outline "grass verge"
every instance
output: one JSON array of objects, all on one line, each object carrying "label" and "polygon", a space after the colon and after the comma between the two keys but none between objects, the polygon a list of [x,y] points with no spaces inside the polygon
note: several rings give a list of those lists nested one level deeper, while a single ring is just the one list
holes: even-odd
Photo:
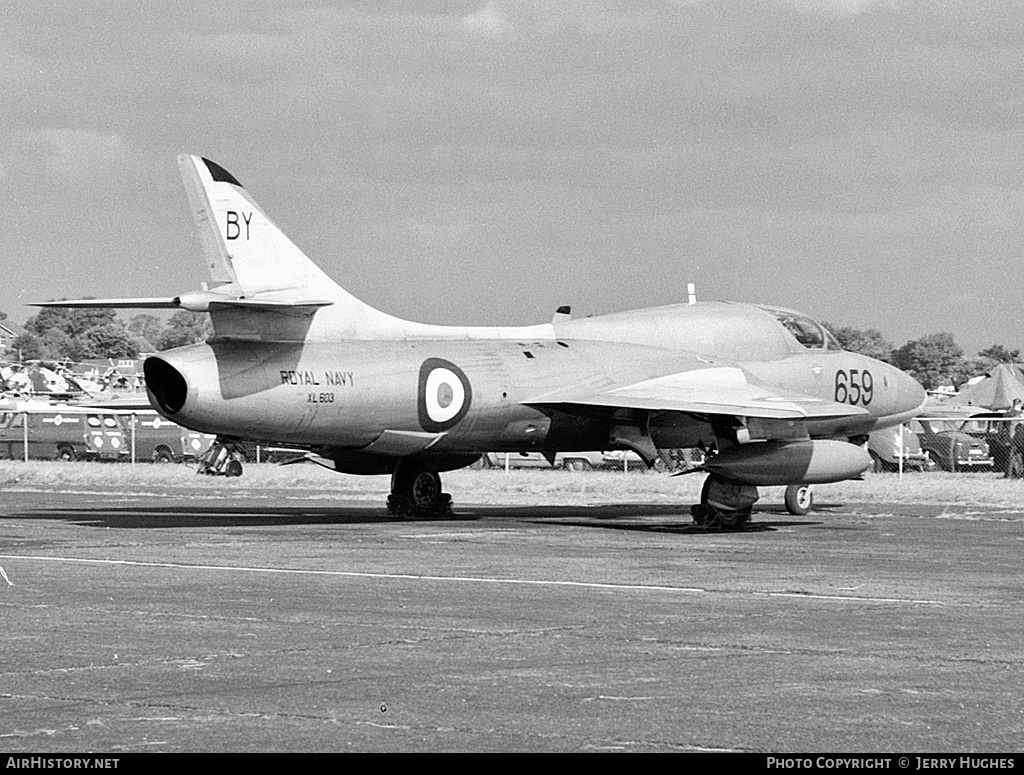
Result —
[{"label": "grass verge", "polygon": [[[261,497],[286,493],[289,497],[344,500],[385,498],[390,486],[388,476],[363,477],[338,474],[310,464],[280,466],[271,464],[247,465],[243,476],[234,478],[200,476],[188,465],[117,464],[0,461],[0,490],[78,491],[153,494],[208,494],[212,497]],[[557,470],[463,470],[442,474],[445,489],[453,493],[457,503],[532,505],[608,504],[686,504],[698,502],[702,475],[675,477],[665,474],[588,471],[576,473]],[[1008,480],[995,473],[957,474],[935,472],[923,474],[870,474],[864,479],[814,487],[819,502],[948,504],[1016,508],[1024,501],[1024,480]],[[762,488],[762,504],[782,503],[783,487]]]}]

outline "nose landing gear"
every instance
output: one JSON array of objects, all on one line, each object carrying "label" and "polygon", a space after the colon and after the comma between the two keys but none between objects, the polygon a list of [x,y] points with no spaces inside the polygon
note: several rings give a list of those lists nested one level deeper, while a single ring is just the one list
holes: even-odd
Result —
[{"label": "nose landing gear", "polygon": [[786,488],[785,497],[785,503],[787,510],[791,515],[798,516],[803,516],[810,512],[813,506],[813,494],[809,485],[791,485]]}]

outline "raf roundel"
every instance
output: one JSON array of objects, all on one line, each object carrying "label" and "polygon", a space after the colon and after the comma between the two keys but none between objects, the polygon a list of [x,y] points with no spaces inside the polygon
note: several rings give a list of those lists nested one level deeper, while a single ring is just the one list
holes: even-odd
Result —
[{"label": "raf roundel", "polygon": [[468,378],[458,366],[446,360],[438,358],[431,358],[424,361],[420,369],[418,392],[418,413],[421,427],[430,432],[441,432],[453,427],[466,415],[471,403],[472,391]]}]

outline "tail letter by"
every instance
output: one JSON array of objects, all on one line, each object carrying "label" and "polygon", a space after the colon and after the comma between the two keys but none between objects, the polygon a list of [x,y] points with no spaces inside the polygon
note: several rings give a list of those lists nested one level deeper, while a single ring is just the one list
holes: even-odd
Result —
[{"label": "tail letter by", "polygon": [[[235,211],[229,209],[226,213],[226,226],[225,239],[231,240],[237,239],[241,233],[239,222],[239,214]],[[246,232],[245,239],[249,240],[249,229],[252,213],[242,213],[242,220],[246,226]]]}]

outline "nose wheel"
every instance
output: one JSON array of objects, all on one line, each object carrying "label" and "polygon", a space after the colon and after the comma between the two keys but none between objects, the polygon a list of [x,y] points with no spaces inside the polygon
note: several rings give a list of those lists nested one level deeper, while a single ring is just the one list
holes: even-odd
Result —
[{"label": "nose wheel", "polygon": [[813,494],[809,485],[791,485],[786,487],[785,496],[785,505],[788,512],[793,515],[797,516],[801,516],[805,515],[811,511],[813,507]]},{"label": "nose wheel", "polygon": [[452,517],[451,495],[443,492],[439,475],[435,471],[402,462],[392,475],[391,490],[387,503],[388,513],[403,519],[442,519]]}]

